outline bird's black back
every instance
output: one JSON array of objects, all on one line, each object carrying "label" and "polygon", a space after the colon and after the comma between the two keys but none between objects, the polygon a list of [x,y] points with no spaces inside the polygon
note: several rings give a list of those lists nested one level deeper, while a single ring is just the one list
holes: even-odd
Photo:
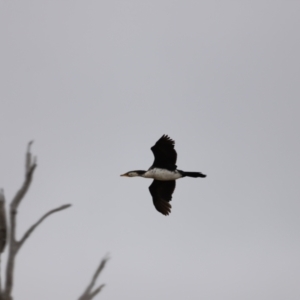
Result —
[{"label": "bird's black back", "polygon": [[167,169],[172,171],[176,170],[177,166],[176,167],[177,154],[174,148],[175,143],[169,136],[165,135],[163,135],[156,143],[151,149],[155,157],[154,162],[150,169],[155,167],[158,168]]}]

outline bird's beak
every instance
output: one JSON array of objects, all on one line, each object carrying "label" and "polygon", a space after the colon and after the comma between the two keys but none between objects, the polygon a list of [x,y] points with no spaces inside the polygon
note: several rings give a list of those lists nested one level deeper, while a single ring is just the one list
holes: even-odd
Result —
[{"label": "bird's beak", "polygon": [[119,175],[123,177],[128,177],[127,173],[123,174]]}]

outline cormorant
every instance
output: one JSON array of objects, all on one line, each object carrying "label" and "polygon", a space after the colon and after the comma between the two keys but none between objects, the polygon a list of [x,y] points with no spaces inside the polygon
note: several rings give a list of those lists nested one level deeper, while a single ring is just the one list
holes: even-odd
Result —
[{"label": "cormorant", "polygon": [[174,148],[175,142],[167,135],[163,135],[156,143],[151,149],[154,155],[154,162],[152,166],[146,171],[141,170],[137,170],[131,171],[121,175],[122,176],[131,177],[135,177],[137,176],[146,178],[150,178],[154,179],[152,183],[149,187],[149,190],[152,196],[154,205],[157,210],[164,215],[168,215],[171,211],[171,206],[169,202],[172,198],[172,195],[175,189],[175,180],[184,177],[194,177],[192,178],[201,177],[203,178],[207,176],[199,172],[187,172],[180,170],[178,170],[176,164],[177,154]]}]

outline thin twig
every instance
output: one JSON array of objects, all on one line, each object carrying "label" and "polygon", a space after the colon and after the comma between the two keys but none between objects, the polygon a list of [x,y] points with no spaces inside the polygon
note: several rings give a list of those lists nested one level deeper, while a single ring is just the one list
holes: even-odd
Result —
[{"label": "thin twig", "polygon": [[103,284],[101,285],[96,289],[92,292],[92,288],[94,287],[95,283],[101,272],[104,268],[109,258],[107,255],[105,258],[103,258],[94,274],[90,283],[84,292],[80,297],[78,300],[90,300],[100,292],[105,285]]},{"label": "thin twig", "polygon": [[17,253],[23,244],[31,234],[36,228],[39,225],[49,216],[52,214],[65,209],[69,208],[72,205],[70,204],[65,204],[67,205],[63,205],[57,208],[53,209],[46,213],[35,223],[26,231],[21,239],[16,243],[18,244],[17,251]]},{"label": "thin twig", "polygon": [[33,141],[30,141],[28,144],[27,149],[25,161],[25,175],[26,177],[26,173],[29,171],[31,164],[32,166],[31,158],[32,160],[32,156],[30,152],[31,145],[33,144]]}]

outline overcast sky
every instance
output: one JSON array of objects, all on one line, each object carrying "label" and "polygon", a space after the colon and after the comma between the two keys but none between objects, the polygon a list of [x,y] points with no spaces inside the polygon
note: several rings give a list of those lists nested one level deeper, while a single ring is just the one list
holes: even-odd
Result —
[{"label": "overcast sky", "polygon": [[[14,295],[16,300],[54,300],[77,299],[84,289],[100,260],[107,252],[112,257],[98,282],[107,284],[99,299],[246,300],[300,300],[300,217],[300,159],[299,119],[300,99],[300,1],[179,1],[164,0],[140,1],[82,1],[0,0],[0,139],[0,187],[4,188],[8,203],[23,181],[26,142],[35,140],[32,151],[38,156],[38,164],[31,189],[22,203],[18,216],[18,237],[47,210],[68,203],[74,204],[71,208],[52,216],[41,225],[25,244],[17,258]],[[186,178],[178,180],[172,203],[172,212],[167,218],[155,210],[148,188],[152,180],[137,178],[123,178],[118,175],[131,170],[149,168],[154,159],[150,148],[165,133],[176,141],[177,165],[182,170],[203,172],[208,178]]]}]

